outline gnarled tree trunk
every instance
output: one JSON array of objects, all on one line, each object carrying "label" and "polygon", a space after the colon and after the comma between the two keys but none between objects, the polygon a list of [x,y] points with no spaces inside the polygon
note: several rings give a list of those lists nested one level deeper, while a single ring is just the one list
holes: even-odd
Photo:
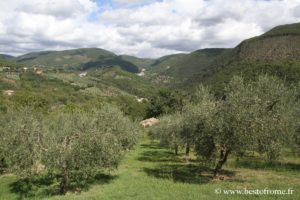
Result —
[{"label": "gnarled tree trunk", "polygon": [[226,163],[228,156],[230,152],[225,146],[223,146],[220,151],[220,157],[218,162],[214,170],[214,178],[218,177],[219,176],[219,172],[222,168],[222,166]]},{"label": "gnarled tree trunk", "polygon": [[177,143],[174,147],[175,155],[178,155],[178,146]]}]

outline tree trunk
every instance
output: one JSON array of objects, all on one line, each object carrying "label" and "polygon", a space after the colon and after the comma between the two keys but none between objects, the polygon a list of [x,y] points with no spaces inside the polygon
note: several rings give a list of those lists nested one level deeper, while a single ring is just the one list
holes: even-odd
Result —
[{"label": "tree trunk", "polygon": [[174,149],[175,153],[175,155],[178,155],[178,145],[175,145]]},{"label": "tree trunk", "polygon": [[62,195],[66,194],[67,190],[67,187],[69,183],[69,176],[67,171],[65,168],[61,183],[60,184],[60,194]]},{"label": "tree trunk", "polygon": [[186,146],[185,157],[187,163],[189,160],[190,148],[190,144],[188,143],[186,143]]},{"label": "tree trunk", "polygon": [[220,151],[220,157],[218,162],[214,170],[214,178],[218,177],[219,176],[219,172],[222,168],[222,167],[225,163],[227,160],[229,154],[229,150],[228,150],[224,147],[222,147]]}]

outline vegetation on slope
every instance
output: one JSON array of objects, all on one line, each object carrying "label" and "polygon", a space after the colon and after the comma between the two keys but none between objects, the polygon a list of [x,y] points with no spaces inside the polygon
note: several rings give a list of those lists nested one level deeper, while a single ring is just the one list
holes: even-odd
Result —
[{"label": "vegetation on slope", "polygon": [[[300,140],[299,135],[299,83],[300,78],[298,46],[291,43],[292,39],[297,43],[296,24],[277,28],[262,36],[244,42],[234,49],[206,49],[187,54],[173,55],[161,58],[147,68],[146,78],[158,78],[159,83],[164,82],[173,87],[196,85],[202,81],[211,87],[201,86],[192,93],[159,89],[156,85],[152,85],[146,80],[122,69],[133,72],[137,67],[132,62],[149,65],[150,61],[141,60],[131,57],[117,56],[111,53],[97,49],[78,49],[64,52],[69,63],[62,59],[60,52],[42,52],[23,56],[19,62],[34,65],[35,61],[48,63],[42,75],[7,61],[2,60],[4,68],[0,73],[0,90],[14,90],[14,94],[10,96],[4,93],[0,95],[0,172],[6,174],[0,177],[0,198],[10,199],[25,198],[74,199],[72,198],[95,199],[102,197],[108,199],[196,199],[200,197],[208,199],[244,199],[253,196],[227,195],[215,194],[216,188],[226,189],[253,188],[287,189],[291,188],[298,189],[299,153]],[[110,173],[119,163],[122,156],[138,142],[139,130],[135,121],[152,116],[160,117],[160,122],[151,128],[151,137],[158,140],[146,141],[130,154],[117,171]],[[275,196],[260,195],[256,198],[271,199]],[[144,102],[137,102],[138,97],[147,97]],[[299,197],[298,193],[287,197],[292,199]],[[87,74],[79,75],[82,69],[87,70]],[[56,194],[69,194],[65,196],[52,196]],[[254,173],[253,168],[258,169],[260,173]],[[269,77],[264,74],[270,74],[278,77]],[[170,148],[172,152],[161,147]]]},{"label": "vegetation on slope", "polygon": [[[134,74],[126,72],[120,69],[112,68],[96,71],[83,77],[79,77],[77,73],[68,72],[46,71],[41,75],[38,75],[29,69],[27,72],[21,71],[15,71],[13,67],[13,72],[0,72],[0,91],[1,89],[0,100],[1,104],[0,111],[5,112],[26,105],[35,107],[36,109],[40,109],[46,112],[51,112],[68,108],[69,107],[89,107],[93,105],[105,102],[117,105],[127,115],[134,119],[143,119],[146,115],[146,111],[147,101],[139,102],[136,100],[139,98],[144,98],[146,99],[155,94],[158,89]],[[11,96],[8,96],[3,93],[7,90],[11,90],[15,93]]]},{"label": "vegetation on slope", "polygon": [[242,75],[247,79],[253,79],[260,74],[267,74],[277,76],[289,83],[297,83],[300,79],[300,36],[293,30],[298,30],[299,24],[291,24],[277,27],[263,35],[250,39],[244,41],[235,48],[231,50],[229,50],[218,56],[204,70],[196,72],[188,81],[194,86],[201,82],[212,86],[217,94],[220,98],[223,94],[224,87],[234,75]]},{"label": "vegetation on slope", "polygon": [[293,35],[300,35],[300,23],[293,23],[295,24],[291,24],[281,25],[273,28],[269,31],[262,35],[265,36],[276,36]]},{"label": "vegetation on slope", "polygon": [[0,54],[0,59],[10,59],[15,58],[13,56],[4,54]]},{"label": "vegetation on slope", "polygon": [[155,61],[155,59],[141,58],[136,57],[127,55],[120,55],[119,57],[123,60],[127,61],[134,64],[134,65],[138,66],[140,70],[146,68],[150,67]]},{"label": "vegetation on slope", "polygon": [[214,59],[226,52],[230,50],[226,49],[204,49],[193,52],[189,54],[179,54],[167,56],[161,58],[157,60],[152,66],[148,68],[150,76],[154,81],[159,82],[161,78],[165,77],[165,79],[171,79],[165,83],[171,86],[182,87],[185,85],[190,85],[190,79],[197,73],[204,73],[208,70],[210,65]]},{"label": "vegetation on slope", "polygon": [[83,70],[99,68],[103,68],[115,66],[121,67],[124,70],[135,73],[139,71],[138,67],[131,63],[125,60],[123,60],[115,54],[111,52],[102,49],[94,48],[86,48],[84,49],[79,49],[60,51],[49,51],[33,53],[28,54],[15,58],[14,60],[19,63],[25,64],[29,66],[34,66],[34,65],[46,67],[50,67],[67,69],[71,70]]}]

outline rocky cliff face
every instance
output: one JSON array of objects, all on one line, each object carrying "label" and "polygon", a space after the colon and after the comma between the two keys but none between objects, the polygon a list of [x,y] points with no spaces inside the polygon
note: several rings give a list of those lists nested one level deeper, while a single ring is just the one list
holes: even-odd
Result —
[{"label": "rocky cliff face", "polygon": [[274,28],[262,35],[248,40],[244,41],[239,45],[235,49],[238,55],[238,58],[243,60],[250,61],[272,61],[277,60],[275,61],[294,60],[300,60],[300,23],[292,24],[280,26]]},{"label": "rocky cliff face", "polygon": [[270,61],[277,60],[275,61],[284,60],[300,60],[300,36],[294,35],[286,35],[284,36],[278,36],[264,37],[264,36],[248,40],[247,40],[242,43],[237,47],[238,53],[239,58],[244,60],[251,61]]}]

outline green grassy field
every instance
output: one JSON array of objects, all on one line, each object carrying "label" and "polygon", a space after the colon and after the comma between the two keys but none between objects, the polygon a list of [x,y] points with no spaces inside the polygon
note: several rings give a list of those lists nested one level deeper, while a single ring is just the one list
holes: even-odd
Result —
[{"label": "green grassy field", "polygon": [[[73,193],[68,193],[64,196],[46,196],[43,192],[43,184],[39,183],[35,185],[36,196],[33,196],[29,199],[73,199],[130,200],[134,199],[139,200],[168,200],[223,199],[295,199],[300,199],[300,160],[292,156],[285,157],[285,161],[272,165],[265,164],[259,160],[242,160],[237,164],[234,159],[230,159],[223,172],[224,180],[212,180],[211,175],[211,170],[193,161],[189,163],[185,162],[182,155],[176,156],[171,152],[165,149],[159,147],[157,142],[146,139],[136,147],[136,149],[128,153],[117,170],[108,175],[103,175],[85,191],[79,194]],[[16,189],[18,185],[17,179],[11,175],[4,175],[0,177],[0,200],[20,199],[22,195],[19,190]],[[295,191],[293,195],[237,195],[216,194],[216,191],[228,190],[245,189],[271,189],[286,190],[291,188]]]}]

